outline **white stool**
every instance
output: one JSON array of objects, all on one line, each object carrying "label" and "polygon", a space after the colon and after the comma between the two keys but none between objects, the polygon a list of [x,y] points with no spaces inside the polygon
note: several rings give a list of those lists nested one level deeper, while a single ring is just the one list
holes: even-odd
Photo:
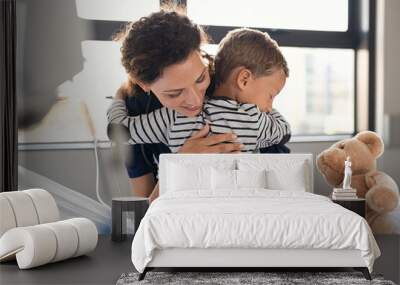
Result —
[{"label": "white stool", "polygon": [[31,190],[8,192],[0,193],[0,214],[1,218],[0,229],[0,262],[16,259],[20,269],[25,269],[82,255],[94,250],[97,244],[98,238],[97,228],[93,222],[85,218],[75,218],[63,221],[59,221],[59,213],[58,208],[54,199],[48,192],[42,189],[29,189]]}]

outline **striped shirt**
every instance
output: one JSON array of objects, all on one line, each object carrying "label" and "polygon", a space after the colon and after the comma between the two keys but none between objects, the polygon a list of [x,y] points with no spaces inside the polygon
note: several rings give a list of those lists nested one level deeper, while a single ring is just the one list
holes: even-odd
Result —
[{"label": "striped shirt", "polygon": [[128,115],[124,100],[115,99],[112,103],[107,112],[108,123],[122,124],[130,130],[130,135],[129,144],[165,143],[175,154],[180,148],[192,135],[203,127],[208,122],[211,134],[227,133],[231,132],[236,134],[239,142],[244,145],[243,152],[253,152],[257,149],[267,147],[280,142],[284,136],[290,135],[290,125],[278,111],[274,110],[268,113],[261,112],[255,104],[239,103],[233,100],[222,98],[215,97],[211,98],[207,98],[203,106],[203,110],[195,117],[187,117],[178,113],[175,110],[164,107],[156,110],[150,113],[132,117]]}]

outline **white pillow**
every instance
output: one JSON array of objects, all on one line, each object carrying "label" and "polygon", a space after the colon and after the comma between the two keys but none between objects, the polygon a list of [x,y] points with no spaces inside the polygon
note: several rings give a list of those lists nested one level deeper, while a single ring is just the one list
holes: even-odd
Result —
[{"label": "white pillow", "polygon": [[305,191],[306,191],[308,183],[309,183],[306,178],[306,162],[297,160],[285,159],[273,159],[264,160],[259,158],[257,159],[242,159],[238,160],[238,169],[241,170],[255,171],[266,170],[267,182],[267,186],[266,188],[274,190]]},{"label": "white pillow", "polygon": [[192,165],[186,165],[169,162],[167,171],[168,175],[167,180],[167,185],[168,191],[180,191],[200,189],[211,189],[211,179],[210,177],[211,167],[206,167],[202,166],[200,167]]},{"label": "white pillow", "polygon": [[294,168],[289,171],[285,172],[279,170],[271,169],[267,171],[268,189],[277,190],[301,191],[306,191],[306,186],[305,176],[304,165]]},{"label": "white pillow", "polygon": [[243,188],[267,188],[267,181],[266,170],[255,171],[251,170],[238,170],[218,169],[212,168],[211,174],[212,188],[214,190],[231,190],[229,191],[237,190]]},{"label": "white pillow", "polygon": [[237,186],[236,179],[236,170],[228,169],[218,169],[213,167],[211,171],[212,190],[216,190],[221,189],[232,191],[232,190],[236,190]]},{"label": "white pillow", "polygon": [[263,170],[236,170],[237,182],[237,187],[240,188],[266,188],[268,187],[267,180],[267,172],[264,168]]}]

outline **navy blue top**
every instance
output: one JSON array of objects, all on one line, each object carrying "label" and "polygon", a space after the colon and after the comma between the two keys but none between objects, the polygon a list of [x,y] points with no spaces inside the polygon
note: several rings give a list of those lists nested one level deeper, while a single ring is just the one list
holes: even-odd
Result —
[{"label": "navy blue top", "polygon": [[[171,151],[165,144],[160,143],[158,144],[137,144],[128,146],[131,150],[132,155],[130,159],[126,159],[125,163],[129,177],[132,178],[136,178],[152,172],[157,179],[159,155],[162,153],[170,153]],[[136,116],[142,114],[151,112],[162,107],[162,106],[158,99],[151,93],[150,95],[142,93],[144,94],[126,97],[126,104],[129,116]]]}]

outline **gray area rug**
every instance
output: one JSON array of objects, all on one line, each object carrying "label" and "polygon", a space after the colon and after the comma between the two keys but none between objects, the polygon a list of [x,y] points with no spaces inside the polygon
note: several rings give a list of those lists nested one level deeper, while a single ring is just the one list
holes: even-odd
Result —
[{"label": "gray area rug", "polygon": [[226,285],[243,284],[277,284],[281,285],[304,284],[323,284],[334,285],[356,284],[396,285],[392,281],[384,280],[382,276],[378,275],[372,275],[373,281],[366,280],[361,272],[148,272],[144,280],[138,281],[139,273],[132,273],[122,274],[116,284],[119,285],[129,285],[138,284],[142,285],[149,284],[155,284],[159,285],[168,284],[174,285],[199,284],[211,284],[215,285],[220,284]]}]

